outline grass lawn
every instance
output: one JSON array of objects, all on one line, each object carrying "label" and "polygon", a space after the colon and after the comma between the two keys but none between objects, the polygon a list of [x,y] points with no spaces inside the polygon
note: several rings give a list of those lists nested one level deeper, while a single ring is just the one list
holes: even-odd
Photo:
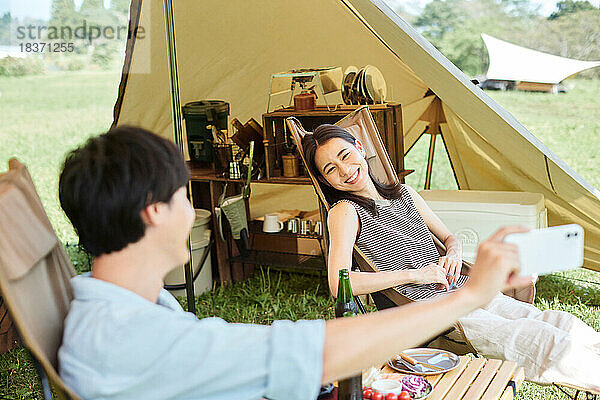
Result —
[{"label": "grass lawn", "polygon": [[[0,107],[3,125],[0,129],[0,162],[4,163],[14,155],[29,166],[45,207],[61,240],[66,243],[76,243],[76,237],[58,205],[57,194],[58,172],[65,153],[91,136],[106,130],[112,121],[112,108],[116,97],[120,74],[116,72],[77,72],[13,79],[0,78]],[[567,94],[554,95],[514,92],[486,92],[505,107],[558,155],[593,185],[600,187],[600,101],[600,81],[586,81],[578,80]],[[276,319],[329,318],[333,316],[326,280],[302,275],[263,271],[244,282],[225,288],[219,288],[196,298],[199,316],[219,316],[231,322],[269,323]],[[600,331],[600,274],[584,270],[552,275],[539,280],[536,303],[541,309],[552,308],[571,312]],[[0,399],[42,399],[36,376],[27,352],[22,348],[0,356]],[[419,189],[423,187],[428,140],[421,140],[406,158],[406,167],[417,171],[409,177],[408,183]],[[453,188],[452,175],[441,142],[437,145],[432,188]],[[518,395],[519,399],[546,399],[565,398],[554,389],[526,383]],[[85,269],[88,259],[70,248],[78,268]]]}]

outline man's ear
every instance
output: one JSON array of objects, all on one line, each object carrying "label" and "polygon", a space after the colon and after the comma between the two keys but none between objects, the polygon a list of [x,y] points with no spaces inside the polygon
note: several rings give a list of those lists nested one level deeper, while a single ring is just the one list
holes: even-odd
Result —
[{"label": "man's ear", "polygon": [[359,139],[356,139],[355,142],[355,147],[358,149],[362,156],[366,158],[366,152],[362,143]]},{"label": "man's ear", "polygon": [[161,203],[154,203],[144,207],[141,211],[140,215],[144,224],[148,226],[155,225],[160,222],[161,216]]}]

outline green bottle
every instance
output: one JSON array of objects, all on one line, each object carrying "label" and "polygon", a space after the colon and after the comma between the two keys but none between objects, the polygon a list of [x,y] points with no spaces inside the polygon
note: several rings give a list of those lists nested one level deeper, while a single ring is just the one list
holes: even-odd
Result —
[{"label": "green bottle", "polygon": [[[335,307],[335,312],[336,318],[345,317],[352,317],[358,314],[357,306],[353,299],[352,291],[350,282],[348,269],[342,269],[339,271],[338,292]],[[362,400],[362,374],[357,375],[338,381],[338,400]]]}]

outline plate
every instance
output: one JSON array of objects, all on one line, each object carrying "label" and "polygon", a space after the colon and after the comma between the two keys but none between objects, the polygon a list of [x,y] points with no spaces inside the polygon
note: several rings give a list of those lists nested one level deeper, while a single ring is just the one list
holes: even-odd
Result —
[{"label": "plate", "polygon": [[387,90],[386,83],[381,72],[376,66],[368,65],[365,69],[365,81],[367,92],[370,95],[368,96],[376,102],[374,103],[380,103],[384,102],[387,94]]},{"label": "plate", "polygon": [[356,75],[356,71],[350,71],[345,75],[343,83],[343,89],[342,94],[343,100],[345,104],[352,104],[352,84],[354,79]]},{"label": "plate", "polygon": [[[417,375],[432,375],[445,373],[457,367],[460,363],[460,358],[455,354],[444,350],[429,348],[415,348],[405,350],[403,353],[411,357],[417,361],[433,365],[442,369],[438,369],[419,364],[412,366],[398,356],[395,358],[388,361],[388,365],[393,369],[399,372]],[[408,367],[414,367],[414,370]]]}]

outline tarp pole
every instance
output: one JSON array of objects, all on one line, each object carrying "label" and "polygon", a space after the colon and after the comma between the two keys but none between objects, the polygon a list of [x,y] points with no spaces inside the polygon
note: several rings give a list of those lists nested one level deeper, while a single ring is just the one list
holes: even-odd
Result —
[{"label": "tarp pole", "polygon": [[433,163],[435,150],[435,145],[438,125],[436,123],[433,127],[429,133],[431,137],[430,140],[428,159],[426,173],[424,189],[429,190],[430,188]]},{"label": "tarp pole", "polygon": [[[167,52],[170,76],[169,74],[171,93],[171,98],[172,116],[174,140],[180,150],[184,155],[184,147],[180,101],[179,96],[179,88],[176,53],[174,26],[173,9],[171,0],[164,0],[165,27],[167,47]],[[195,314],[195,301],[191,260],[191,238],[188,237],[188,249],[189,259],[184,268],[188,311]],[[188,194],[191,199],[191,188],[188,186]]]}]

